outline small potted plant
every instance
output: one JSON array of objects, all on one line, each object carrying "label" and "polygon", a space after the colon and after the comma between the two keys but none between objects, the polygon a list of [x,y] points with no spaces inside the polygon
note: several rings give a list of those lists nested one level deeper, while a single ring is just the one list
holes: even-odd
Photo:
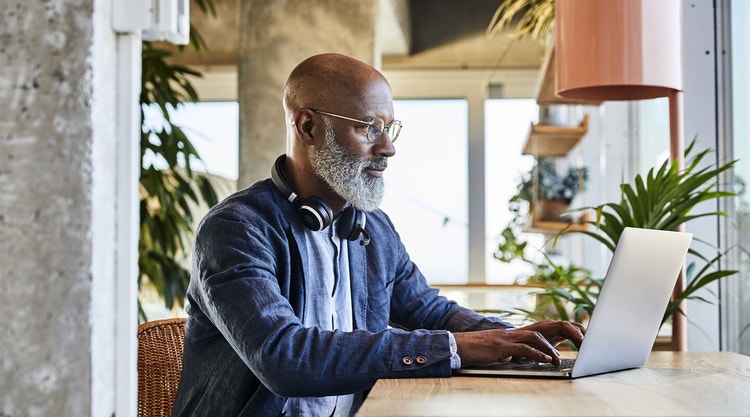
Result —
[{"label": "small potted plant", "polygon": [[503,262],[522,261],[532,266],[533,272],[529,276],[517,278],[515,283],[538,288],[534,291],[536,302],[534,308],[530,310],[522,309],[513,309],[502,313],[521,315],[524,320],[537,321],[549,319],[575,320],[581,322],[588,320],[600,290],[602,280],[592,278],[590,270],[565,262],[559,264],[553,261],[550,256],[541,252],[543,259],[534,259],[527,255],[527,242],[521,240],[513,230],[513,225],[509,225],[502,233],[502,238],[494,257]]},{"label": "small potted plant", "polygon": [[519,187],[519,198],[527,200],[530,206],[530,210],[533,218],[540,221],[571,222],[571,218],[562,214],[570,209],[570,204],[579,191],[583,190],[588,177],[588,171],[585,167],[581,168],[571,166],[562,174],[558,173],[555,161],[549,158],[540,157],[530,172],[525,175]]}]

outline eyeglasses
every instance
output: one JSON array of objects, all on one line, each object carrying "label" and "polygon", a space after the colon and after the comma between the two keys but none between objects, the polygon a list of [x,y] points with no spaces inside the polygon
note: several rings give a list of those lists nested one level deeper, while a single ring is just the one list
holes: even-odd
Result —
[{"label": "eyeglasses", "polygon": [[350,121],[362,124],[367,126],[367,138],[369,142],[373,143],[380,139],[384,133],[387,133],[391,140],[391,142],[395,142],[399,136],[402,126],[402,122],[398,120],[394,120],[386,126],[385,123],[382,119],[377,119],[373,121],[368,121],[360,120],[336,114],[310,108],[310,110],[317,113]]}]

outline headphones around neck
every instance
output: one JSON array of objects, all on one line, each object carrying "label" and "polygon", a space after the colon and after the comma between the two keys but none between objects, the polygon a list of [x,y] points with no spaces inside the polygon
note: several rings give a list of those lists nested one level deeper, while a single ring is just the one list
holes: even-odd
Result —
[{"label": "headphones around neck", "polygon": [[[299,218],[308,229],[318,231],[327,227],[334,221],[332,210],[321,198],[313,196],[306,199],[300,198],[291,188],[287,179],[284,166],[286,155],[281,155],[276,160],[271,171],[271,178],[273,183],[289,202],[296,208]],[[365,232],[366,214],[350,205],[343,210],[338,221],[337,232],[339,236],[350,241],[354,241],[361,238],[360,245],[367,245],[370,241],[369,235]]]}]

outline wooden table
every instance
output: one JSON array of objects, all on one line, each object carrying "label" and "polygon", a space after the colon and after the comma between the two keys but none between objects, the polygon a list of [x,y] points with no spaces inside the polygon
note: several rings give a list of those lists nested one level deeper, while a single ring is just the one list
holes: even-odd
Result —
[{"label": "wooden table", "polygon": [[647,416],[750,416],[750,356],[727,352],[653,352],[646,366],[642,368],[571,380],[516,378],[469,377],[409,379],[386,379],[378,381],[364,403],[357,416]]}]

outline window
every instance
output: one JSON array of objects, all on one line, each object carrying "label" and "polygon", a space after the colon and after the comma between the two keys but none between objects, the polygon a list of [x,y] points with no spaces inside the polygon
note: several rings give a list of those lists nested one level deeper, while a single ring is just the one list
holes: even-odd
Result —
[{"label": "window", "polygon": [[[171,116],[174,123],[182,128],[203,160],[205,172],[232,180],[238,180],[238,137],[239,115],[237,102],[200,102],[198,103],[186,103],[173,112]],[[200,169],[197,165],[195,169]]]},{"label": "window", "polygon": [[431,283],[465,283],[468,279],[468,213],[467,209],[468,187],[467,127],[468,121],[468,108],[465,100],[395,100],[394,105],[395,116],[405,124],[396,146],[396,156],[389,161],[389,167],[385,175],[386,191],[382,208],[391,218],[410,256]]},{"label": "window", "polygon": [[[397,118],[403,121],[405,126],[396,145],[396,156],[390,161],[386,179],[386,193],[382,208],[389,214],[413,260],[432,284],[460,284],[468,282],[468,208],[472,203],[468,198],[468,106],[465,100],[447,100],[395,100],[394,107]],[[510,284],[530,271],[530,267],[522,262],[507,264],[492,258],[498,242],[497,237],[510,219],[507,203],[516,190],[516,183],[521,174],[533,165],[533,157],[520,155],[530,124],[537,116],[537,105],[533,99],[487,100],[485,107],[485,212],[486,282],[496,284]],[[544,238],[533,234],[528,236],[531,245],[542,246]]]},{"label": "window", "polygon": [[[538,108],[534,99],[494,99],[486,101],[485,108],[485,161],[486,251],[486,279],[488,283],[499,284],[512,284],[518,278],[533,273],[531,266],[519,260],[507,264],[492,257],[498,245],[498,236],[512,218],[508,208],[508,201],[516,192],[516,187],[522,174],[530,170],[534,163],[533,156],[521,155],[529,130],[530,122],[537,120]],[[525,234],[524,239],[529,240],[529,246],[541,248],[544,239],[535,234]]]}]

